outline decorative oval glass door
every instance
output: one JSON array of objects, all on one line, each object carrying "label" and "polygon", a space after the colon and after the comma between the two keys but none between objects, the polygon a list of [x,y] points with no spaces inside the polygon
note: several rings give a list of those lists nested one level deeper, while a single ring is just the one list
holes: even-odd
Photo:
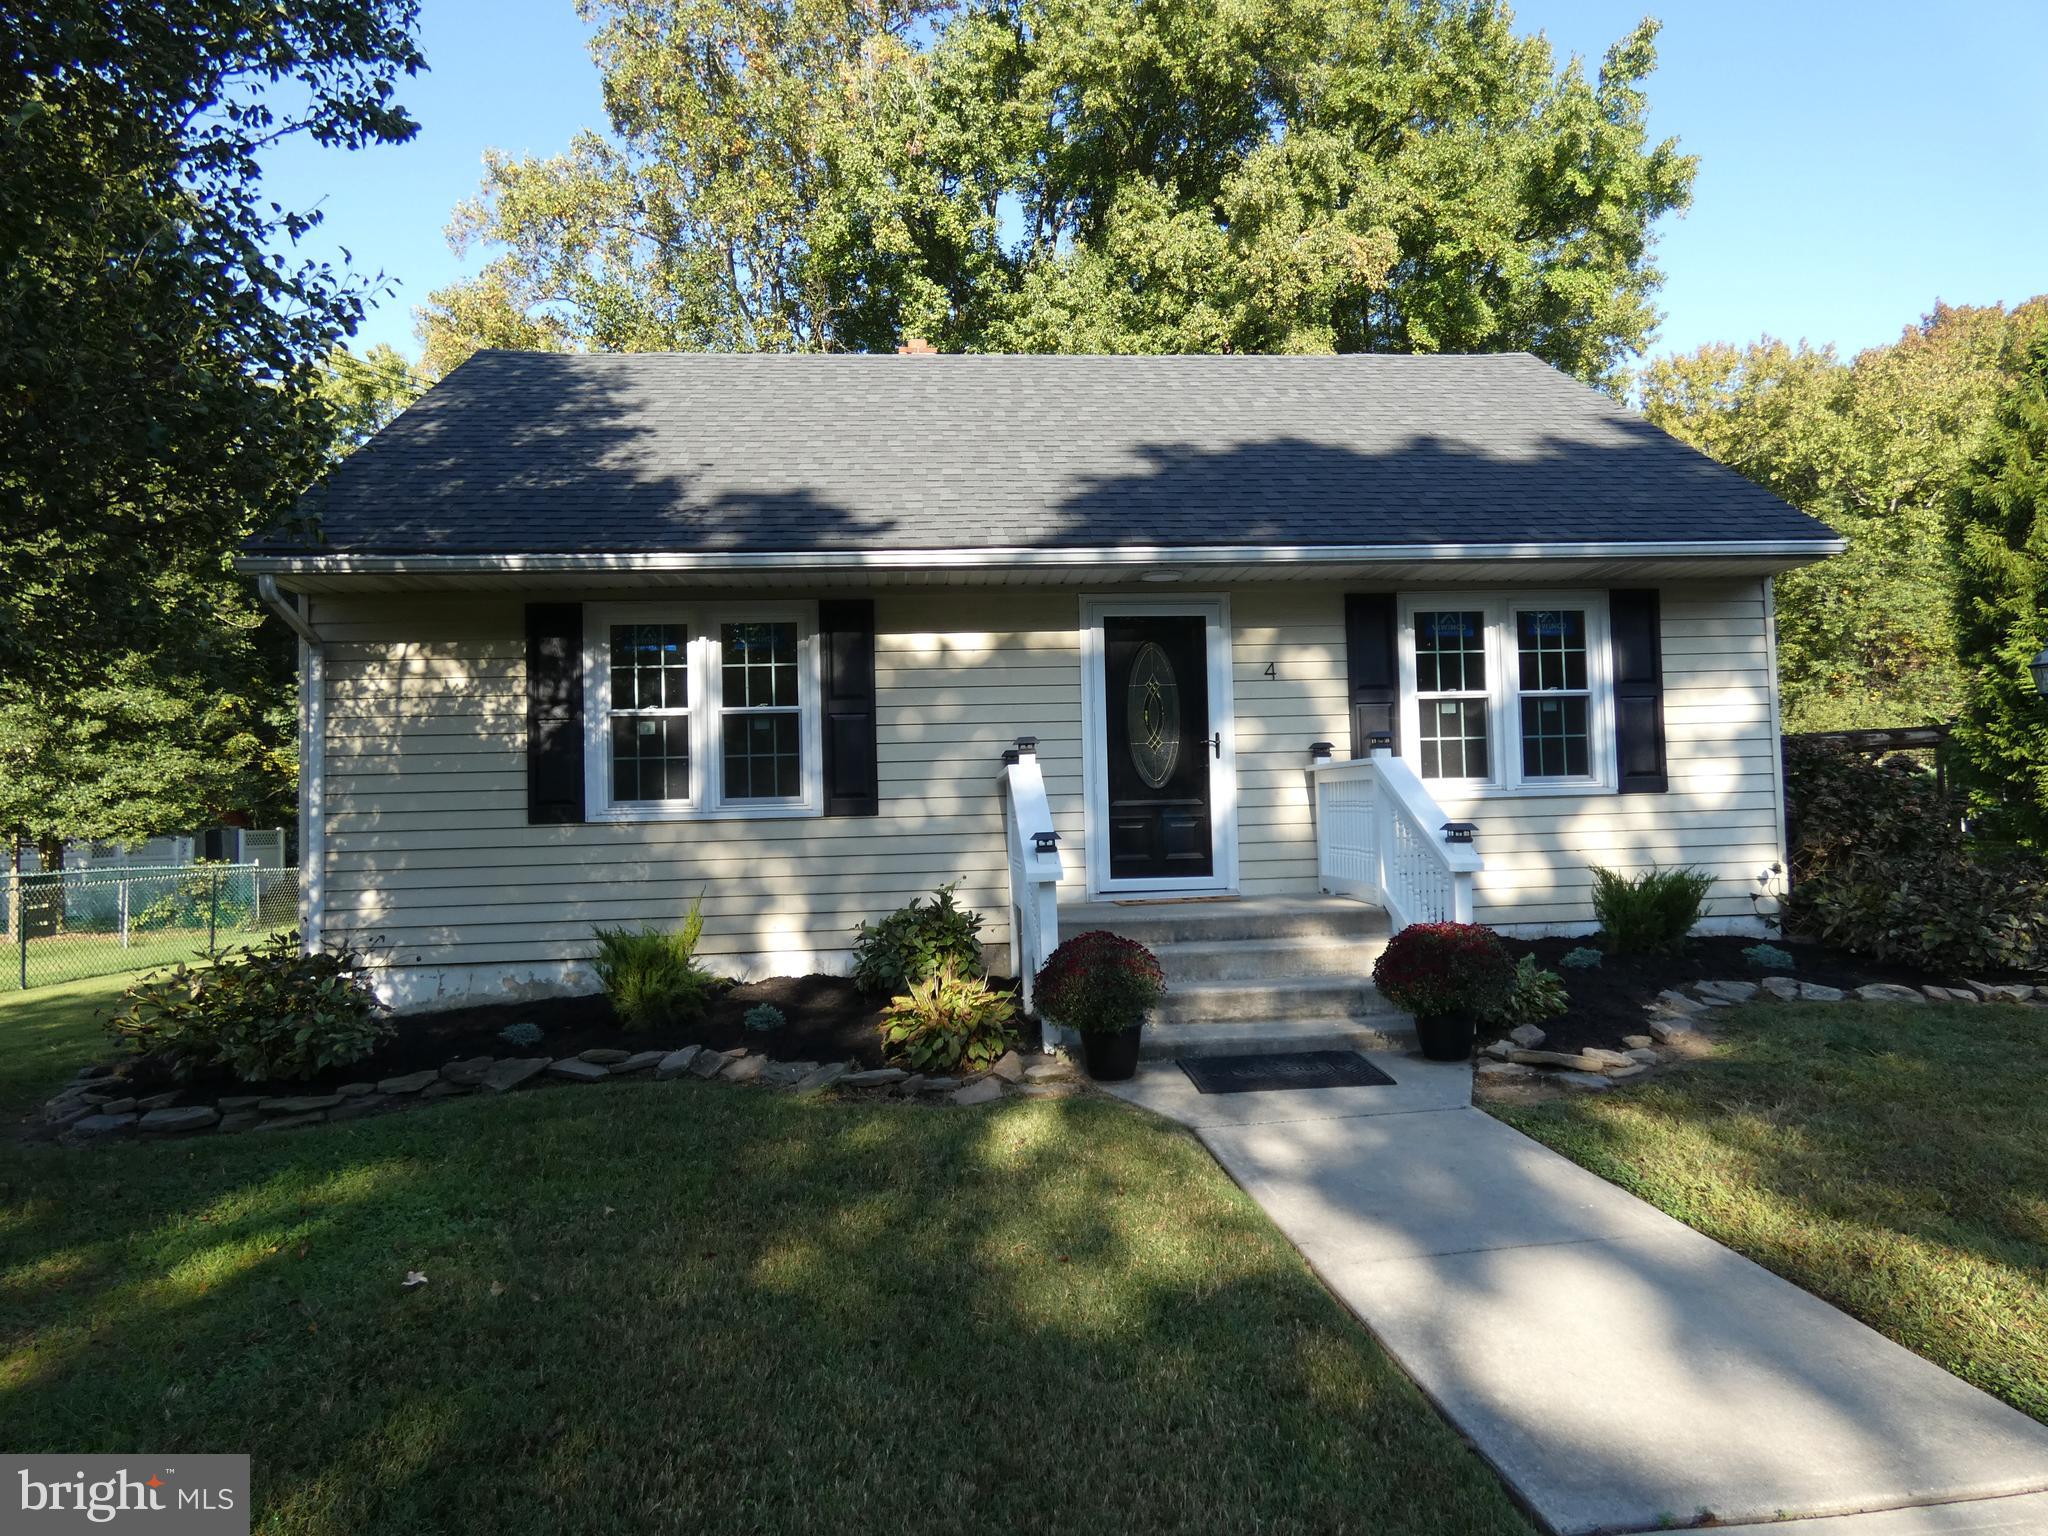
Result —
[{"label": "decorative oval glass door", "polygon": [[1209,716],[1206,621],[1198,615],[1104,617],[1103,623],[1110,878],[1114,880],[1208,878],[1214,871],[1211,814],[1212,727]]}]

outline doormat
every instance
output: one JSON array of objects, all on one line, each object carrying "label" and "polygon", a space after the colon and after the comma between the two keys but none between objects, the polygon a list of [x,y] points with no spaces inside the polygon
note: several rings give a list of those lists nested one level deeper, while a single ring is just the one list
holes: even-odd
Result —
[{"label": "doormat", "polygon": [[1341,1087],[1394,1086],[1393,1079],[1355,1050],[1327,1050],[1293,1053],[1180,1058],[1177,1063],[1201,1094],[1219,1094]]}]

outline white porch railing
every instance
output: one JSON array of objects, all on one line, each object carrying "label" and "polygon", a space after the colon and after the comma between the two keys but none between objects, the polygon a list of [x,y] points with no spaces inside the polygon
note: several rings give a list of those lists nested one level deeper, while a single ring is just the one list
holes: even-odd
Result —
[{"label": "white porch railing", "polygon": [[1364,758],[1345,760],[1318,757],[1311,766],[1320,889],[1351,896],[1383,905],[1395,930],[1417,922],[1473,921],[1475,877],[1484,864],[1471,842],[1471,824],[1450,821],[1412,769],[1383,746]]},{"label": "white porch railing", "polygon": [[1013,972],[1020,979],[1022,1002],[1028,1012],[1033,1006],[1034,976],[1060,942],[1056,896],[1062,865],[1033,737],[1019,738],[1015,748],[1006,754],[1002,778],[1010,891],[1010,923]]}]

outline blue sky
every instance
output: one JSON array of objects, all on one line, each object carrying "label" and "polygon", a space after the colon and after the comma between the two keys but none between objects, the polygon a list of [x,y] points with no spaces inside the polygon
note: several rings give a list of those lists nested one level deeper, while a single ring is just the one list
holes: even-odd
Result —
[{"label": "blue sky", "polygon": [[[1661,228],[1665,323],[1653,351],[1685,350],[1709,340],[1774,335],[1835,343],[1846,352],[1890,339],[1938,298],[1953,303],[2018,302],[2048,285],[2048,5],[2038,0],[1978,0],[1940,6],[1883,0],[1821,5],[1808,0],[1666,0],[1659,69],[1651,84],[1653,127],[1703,158],[1692,210]],[[570,0],[423,0],[422,46],[432,69],[402,94],[423,128],[412,144],[351,154],[292,143],[271,156],[268,193],[289,206],[321,205],[327,215],[314,248],[325,256],[347,247],[359,271],[382,271],[400,285],[370,318],[356,345],[385,341],[416,354],[411,311],[433,289],[479,266],[484,256],[454,257],[442,234],[452,206],[475,190],[485,147],[543,154],[562,149],[576,128],[603,124],[598,78]],[[1603,50],[1644,12],[1642,0],[1523,0],[1517,25],[1546,31],[1559,53],[1580,52],[1594,68]]]}]

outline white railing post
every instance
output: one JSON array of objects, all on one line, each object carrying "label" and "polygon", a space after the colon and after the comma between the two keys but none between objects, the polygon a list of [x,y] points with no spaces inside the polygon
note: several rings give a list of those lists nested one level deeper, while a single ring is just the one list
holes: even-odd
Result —
[{"label": "white railing post", "polygon": [[1384,907],[1395,930],[1417,922],[1444,921],[1471,922],[1474,918],[1476,876],[1484,864],[1472,842],[1473,824],[1451,821],[1417,775],[1386,746],[1376,741],[1367,759],[1330,760],[1320,742],[1310,769],[1320,888],[1324,891],[1374,901]]},{"label": "white railing post", "polygon": [[1010,888],[1011,946],[1013,965],[1026,1011],[1032,1010],[1035,974],[1059,943],[1057,888],[1063,868],[1036,750],[1036,738],[1022,737],[1005,755],[1001,782]]}]

